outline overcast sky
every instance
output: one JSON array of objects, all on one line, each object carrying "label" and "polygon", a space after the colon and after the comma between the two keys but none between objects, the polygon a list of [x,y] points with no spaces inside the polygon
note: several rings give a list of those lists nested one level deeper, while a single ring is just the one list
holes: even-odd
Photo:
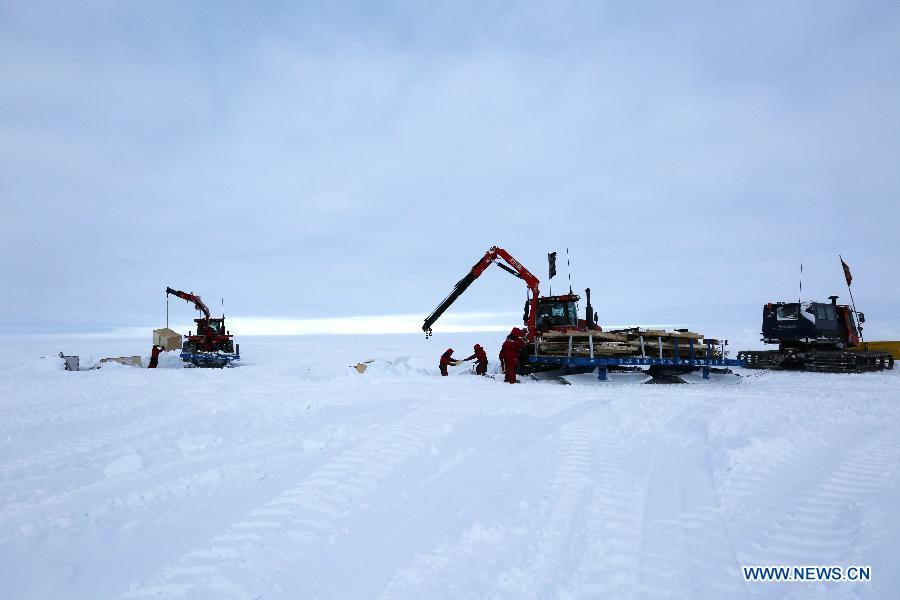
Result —
[{"label": "overcast sky", "polygon": [[[836,257],[841,252],[853,270],[857,305],[869,315],[870,331],[900,332],[900,82],[900,3],[820,0],[805,2],[362,2],[356,3],[0,2],[0,234],[3,238],[0,328],[6,332],[99,331],[163,324],[166,286],[195,291],[216,307],[224,295],[229,316],[259,319],[341,319],[347,316],[410,317],[417,326],[488,247],[500,244],[545,280],[547,251],[570,249],[575,290],[590,286],[601,322],[667,323],[709,317],[757,329],[763,302],[796,297],[799,264],[803,262],[806,299],[847,294]],[[448,313],[460,324],[468,313],[510,313],[514,325],[525,297],[523,284],[493,268]],[[195,314],[180,302],[171,308],[185,322]],[[553,290],[565,288],[563,264]]]}]

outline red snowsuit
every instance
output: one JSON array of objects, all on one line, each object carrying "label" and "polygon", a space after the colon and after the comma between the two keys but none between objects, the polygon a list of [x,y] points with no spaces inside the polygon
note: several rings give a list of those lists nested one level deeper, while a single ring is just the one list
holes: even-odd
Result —
[{"label": "red snowsuit", "polygon": [[163,349],[162,347],[157,345],[153,345],[151,352],[150,362],[149,363],[148,368],[157,368],[158,364],[158,358],[160,354]]},{"label": "red snowsuit", "polygon": [[516,383],[516,373],[521,349],[524,347],[524,342],[519,338],[510,334],[502,346],[500,354],[501,360],[503,364],[505,376],[505,382],[510,383]]},{"label": "red snowsuit", "polygon": [[474,349],[474,353],[464,360],[469,360],[476,359],[476,374],[485,376],[487,368],[487,357],[486,353],[481,345],[475,343]]},{"label": "red snowsuit", "polygon": [[442,376],[448,376],[447,366],[455,362],[455,359],[451,356],[454,350],[450,348],[443,353],[440,359],[439,366],[440,372]]}]

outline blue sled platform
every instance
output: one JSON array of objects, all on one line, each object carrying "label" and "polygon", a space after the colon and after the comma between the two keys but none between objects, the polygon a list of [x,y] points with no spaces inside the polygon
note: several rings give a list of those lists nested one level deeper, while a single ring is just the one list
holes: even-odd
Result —
[{"label": "blue sled platform", "polygon": [[181,359],[186,363],[186,366],[205,368],[215,368],[234,367],[234,363],[240,360],[240,353],[198,352],[182,351],[180,355]]},{"label": "blue sled platform", "polygon": [[703,379],[710,379],[710,367],[745,367],[745,361],[734,359],[710,358],[661,358],[639,357],[611,357],[555,356],[533,355],[528,357],[529,363],[544,365],[555,365],[560,367],[583,371],[587,368],[596,367],[597,371],[597,381],[607,381],[609,367],[621,366],[626,367],[659,367],[681,371],[701,371]]}]

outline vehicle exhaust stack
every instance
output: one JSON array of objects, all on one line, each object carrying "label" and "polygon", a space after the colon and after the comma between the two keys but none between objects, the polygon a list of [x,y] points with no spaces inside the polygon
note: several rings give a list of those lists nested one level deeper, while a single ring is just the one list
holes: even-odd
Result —
[{"label": "vehicle exhaust stack", "polygon": [[589,329],[593,329],[595,324],[594,313],[591,303],[590,294],[590,288],[585,288],[586,300],[586,324]]}]

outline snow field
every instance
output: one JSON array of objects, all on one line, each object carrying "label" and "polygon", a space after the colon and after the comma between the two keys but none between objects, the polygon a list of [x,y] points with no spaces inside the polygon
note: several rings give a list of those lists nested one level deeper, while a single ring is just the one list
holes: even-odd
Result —
[{"label": "snow field", "polygon": [[[436,377],[436,359],[448,344],[467,357],[473,341],[482,341],[492,362],[496,354],[484,334],[425,340],[412,336],[241,339],[243,366],[225,370],[181,369],[167,358],[157,371],[116,366],[78,373],[59,371],[58,351],[98,356],[147,353],[145,341],[90,339],[51,343],[41,338],[0,340],[0,589],[9,598],[780,598],[892,598],[900,586],[896,557],[900,544],[900,372],[856,375],[751,372],[741,385],[589,387],[530,382],[515,386],[466,374]],[[867,583],[745,583],[742,564],[871,564],[874,579]],[[370,358],[381,359],[362,376],[348,366]]]}]

